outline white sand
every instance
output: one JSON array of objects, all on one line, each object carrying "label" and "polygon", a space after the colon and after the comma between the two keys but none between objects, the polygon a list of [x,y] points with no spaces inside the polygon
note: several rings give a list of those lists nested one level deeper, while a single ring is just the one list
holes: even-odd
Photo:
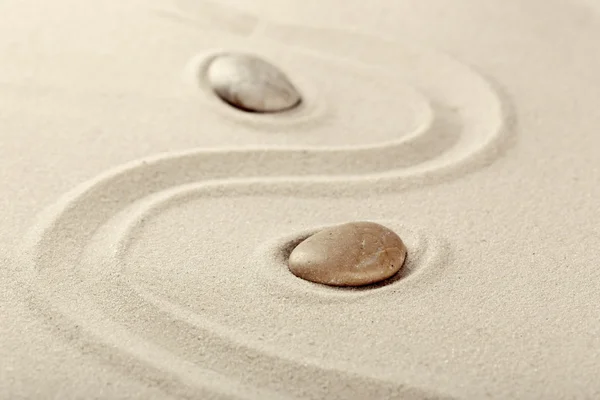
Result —
[{"label": "white sand", "polygon": [[[592,399],[600,397],[600,240],[600,15],[593,1],[418,0],[365,2],[357,0],[155,1],[4,0],[0,5],[0,251],[0,399],[140,398],[333,399],[513,398]],[[410,251],[403,276],[381,287],[359,290],[338,289],[302,282],[286,270],[285,254],[300,239],[322,227],[355,220],[371,220],[385,224],[400,235]],[[280,116],[250,115],[233,110],[214,98],[202,82],[203,60],[221,50],[246,50],[271,60],[291,77],[305,96],[302,109]]]}]

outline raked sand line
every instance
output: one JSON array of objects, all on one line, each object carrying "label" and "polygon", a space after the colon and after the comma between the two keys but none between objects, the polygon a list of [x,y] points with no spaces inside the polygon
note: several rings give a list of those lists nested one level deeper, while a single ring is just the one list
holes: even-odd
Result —
[{"label": "raked sand line", "polygon": [[[365,59],[372,64],[385,59],[391,49],[411,60],[390,72],[391,64],[380,62],[379,74],[386,79],[404,76],[403,97],[421,105],[412,108],[421,111],[412,130],[398,140],[363,146],[315,147],[267,147],[221,150],[198,150],[157,156],[114,169],[68,193],[43,213],[29,235],[23,251],[30,262],[22,271],[24,283],[32,286],[36,306],[58,323],[65,336],[77,336],[87,348],[128,365],[136,364],[138,377],[163,380],[168,389],[191,397],[204,393],[245,398],[323,398],[378,398],[416,398],[437,397],[436,393],[409,388],[391,376],[385,377],[362,370],[275,350],[243,336],[236,327],[223,326],[132,279],[124,267],[143,266],[143,260],[128,260],[131,243],[162,213],[194,202],[203,197],[216,198],[248,195],[310,197],[354,197],[392,192],[451,179],[473,170],[495,158],[506,144],[508,115],[498,95],[484,79],[457,61],[422,48],[412,48],[364,37],[358,50],[376,52],[353,61],[339,60],[358,76],[377,65],[360,66]],[[429,233],[388,221],[389,226],[406,237],[409,250],[408,274],[370,291],[329,290],[294,281],[282,268],[282,252],[306,233],[306,227],[286,238],[264,238],[264,244],[249,255],[245,270],[249,288],[259,301],[272,299],[287,291],[302,304],[343,304],[350,313],[362,306],[377,309],[385,297],[419,296],[419,290],[435,282],[449,255],[444,241]],[[280,122],[233,113],[204,91],[200,94],[215,107],[222,107],[222,114],[251,129]],[[274,30],[279,35],[286,34],[286,41],[304,44],[317,34],[305,28],[281,29]],[[308,96],[306,110],[330,110],[335,104],[336,98],[320,99],[316,91],[314,97]],[[322,58],[316,50],[296,50],[299,55],[334,62],[331,55]],[[357,35],[321,30],[318,35],[331,35],[337,42]],[[253,38],[256,51],[273,47],[271,41]],[[294,121],[319,121],[309,112],[300,112]],[[402,373],[403,381],[411,381],[411,371]],[[329,106],[311,108],[312,102],[322,102]],[[201,58],[191,63],[201,68],[202,64]],[[318,47],[327,44],[321,37]]]},{"label": "raked sand line", "polygon": [[[426,280],[439,278],[439,268],[449,261],[450,256],[447,243],[443,238],[410,229],[400,223],[393,221],[378,221],[392,229],[402,237],[410,252],[401,272],[382,282],[364,287],[332,287],[314,284],[297,278],[287,271],[287,260],[290,252],[300,242],[311,235],[330,226],[314,227],[308,230],[293,233],[264,242],[249,259],[249,263],[256,262],[256,268],[252,268],[250,272],[260,275],[249,280],[264,286],[261,290],[272,291],[274,296],[294,294],[309,302],[359,301],[365,296],[396,296],[399,289],[405,294],[410,288],[393,285],[401,279],[404,286],[412,279]],[[152,225],[154,216],[161,215],[172,209],[206,198],[214,197],[216,193],[231,192],[230,196],[239,197],[256,195],[258,188],[261,193],[280,194],[269,190],[262,191],[260,181],[249,185],[245,180],[237,182],[213,182],[183,185],[147,197],[120,213],[114,228],[108,236],[111,240],[103,245],[110,250],[105,261],[117,269],[122,266],[132,245],[147,226]]]},{"label": "raked sand line", "polygon": [[[149,368],[165,374],[164,378],[183,383],[186,387],[177,389],[177,393],[197,394],[206,389],[240,398],[284,398],[321,398],[333,392],[343,398],[377,397],[419,399],[440,396],[430,391],[422,391],[370,375],[367,370],[360,373],[323,360],[319,363],[306,357],[271,348],[247,337],[234,327],[224,327],[173,302],[130,278],[122,269],[131,237],[141,228],[137,223],[150,223],[153,213],[160,213],[164,207],[175,206],[182,200],[192,201],[199,195],[197,184],[193,191],[183,186],[182,199],[167,192],[162,196],[150,197],[125,209],[106,222],[83,242],[72,246],[52,246],[59,241],[65,245],[72,233],[62,230],[48,245],[48,254],[37,254],[39,267],[45,269],[28,278],[36,281],[40,302],[35,305],[44,308],[51,318],[59,321],[62,334],[67,336],[82,335],[84,343],[105,344],[98,352],[113,360],[125,353],[127,365],[142,363],[139,372]],[[421,286],[410,287],[410,281],[393,280],[378,290],[355,292],[330,290],[315,286],[307,287],[288,273],[281,259],[287,245],[308,232],[300,232],[294,236],[282,238],[258,248],[256,255],[249,255],[248,287],[257,286],[256,295],[276,297],[291,290],[307,300],[355,303],[362,297],[394,296],[396,290],[403,296],[417,294]],[[382,221],[404,237],[411,253],[407,266],[409,274],[422,272],[426,282],[439,277],[435,274],[448,260],[444,242],[433,237],[433,249],[424,237],[390,221]],[[241,383],[250,369],[254,374],[254,388]],[[212,196],[222,191],[207,183],[203,195]],[[242,187],[250,194],[253,185]],[[72,221],[74,228],[83,218]],[[43,299],[51,299],[51,304],[43,304]],[[294,393],[295,388],[302,388],[302,393]],[[323,384],[313,386],[319,378]]]},{"label": "raked sand line", "polygon": [[[379,378],[366,369],[362,371],[349,370],[342,364],[311,358],[282,349],[269,346],[232,326],[226,326],[213,321],[210,315],[197,313],[175,302],[141,282],[137,282],[130,268],[144,268],[143,262],[128,259],[129,237],[134,239],[143,227],[137,223],[144,221],[151,224],[152,213],[159,213],[166,205],[157,200],[134,208],[135,212],[123,211],[95,233],[94,237],[78,262],[84,274],[73,274],[67,270],[61,277],[53,276],[64,283],[64,308],[88,298],[91,307],[72,307],[71,317],[89,324],[99,318],[98,313],[104,314],[105,321],[98,321],[108,330],[99,337],[105,341],[110,337],[112,347],[131,354],[157,370],[170,372],[195,371],[196,383],[202,386],[205,379],[214,379],[203,370],[220,377],[225,376],[245,381],[250,370],[254,386],[278,392],[280,398],[316,398],[331,397],[332,392],[341,398],[412,398],[443,397],[431,391],[422,391],[399,384],[393,380]],[[270,244],[257,250],[256,255],[248,255],[248,268],[236,271],[247,284],[247,293],[277,302],[277,298],[291,289],[301,295],[304,288],[295,286],[297,278],[285,274],[287,266],[280,262],[271,264],[270,255],[284,251],[287,238],[278,240],[283,246]],[[414,255],[408,266],[409,271],[422,267],[427,272],[440,267],[448,259],[442,242],[434,250],[423,244],[424,239],[390,221],[381,221],[404,235]],[[389,290],[387,300],[378,296],[377,291],[364,291],[356,297],[349,292],[319,292],[317,285],[312,285],[318,301],[329,300],[347,303],[355,302],[365,295],[377,296],[377,300],[393,301],[393,291]],[[122,343],[149,343],[159,349],[152,358],[143,357],[152,351],[150,345],[142,349],[126,346]],[[403,287],[397,287],[404,295],[417,294],[418,286],[408,291]],[[244,312],[242,308],[234,306],[221,312],[233,313]],[[204,194],[211,196],[211,185],[205,185]],[[399,280],[395,279],[386,283],[389,289]],[[273,311],[264,310],[265,315],[270,315]],[[256,397],[259,392],[248,389]],[[271,272],[277,272],[272,278],[267,275]],[[165,350],[172,356],[164,357]],[[146,354],[137,355],[140,350]]]}]

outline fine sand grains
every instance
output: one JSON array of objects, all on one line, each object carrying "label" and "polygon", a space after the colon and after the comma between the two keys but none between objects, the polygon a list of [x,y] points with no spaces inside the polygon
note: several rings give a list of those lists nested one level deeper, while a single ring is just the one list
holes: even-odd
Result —
[{"label": "fine sand grains", "polygon": [[[486,2],[463,0],[449,4],[432,0],[400,2],[258,0],[254,2],[189,0],[107,1],[92,5],[73,0],[6,0],[0,4],[0,262],[1,295],[0,352],[0,398],[143,398],[260,399],[599,398],[600,345],[598,248],[598,110],[600,17],[575,1]],[[297,278],[288,268],[291,251],[309,236],[351,221],[373,221],[398,234],[408,254],[399,274],[367,287],[332,287]],[[245,53],[268,60],[286,79],[284,102],[275,102],[279,112],[250,113],[231,106],[216,95],[209,68],[216,55]]]}]

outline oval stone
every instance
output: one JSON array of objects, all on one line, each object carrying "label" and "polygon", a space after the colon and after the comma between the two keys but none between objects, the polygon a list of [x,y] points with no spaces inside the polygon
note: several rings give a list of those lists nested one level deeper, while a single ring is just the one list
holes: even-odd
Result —
[{"label": "oval stone", "polygon": [[405,245],[399,236],[385,226],[370,222],[353,222],[322,230],[306,239],[294,248],[289,257],[289,269],[295,275],[301,278],[312,282],[335,286],[360,286],[375,283],[391,277],[400,270],[405,260],[407,252]]},{"label": "oval stone", "polygon": [[301,96],[295,87],[283,72],[269,62],[248,54],[232,54],[217,55],[210,63],[206,72],[206,77],[212,89],[219,98],[232,106],[245,111],[266,113],[279,112],[291,109],[301,103]]}]

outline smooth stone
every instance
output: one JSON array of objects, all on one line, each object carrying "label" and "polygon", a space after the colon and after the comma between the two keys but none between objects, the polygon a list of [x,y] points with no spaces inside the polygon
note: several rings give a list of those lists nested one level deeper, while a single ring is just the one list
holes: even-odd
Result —
[{"label": "smooth stone", "polygon": [[247,54],[224,54],[214,58],[209,65],[206,74],[207,81],[217,96],[230,105],[245,111],[268,113],[286,111],[301,103],[301,96],[295,87],[282,71],[273,65],[257,57]]},{"label": "smooth stone", "polygon": [[353,222],[322,230],[306,239],[294,248],[289,257],[289,269],[296,276],[312,282],[335,286],[361,286],[375,283],[391,277],[400,270],[405,260],[407,253],[406,247],[400,237],[385,226],[370,222]]}]

